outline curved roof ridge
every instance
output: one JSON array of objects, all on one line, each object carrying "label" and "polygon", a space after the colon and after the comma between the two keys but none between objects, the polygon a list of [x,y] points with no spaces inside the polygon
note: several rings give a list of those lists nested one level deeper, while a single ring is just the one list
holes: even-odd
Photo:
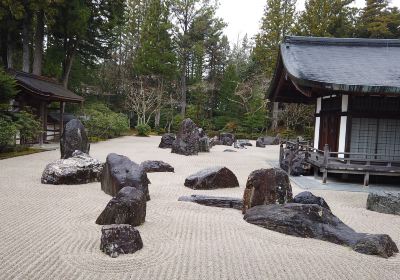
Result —
[{"label": "curved roof ridge", "polygon": [[400,47],[400,39],[378,39],[356,38],[342,38],[320,37],[294,36],[286,36],[284,40],[283,44],[297,44],[320,45],[345,46],[363,46],[386,47]]}]

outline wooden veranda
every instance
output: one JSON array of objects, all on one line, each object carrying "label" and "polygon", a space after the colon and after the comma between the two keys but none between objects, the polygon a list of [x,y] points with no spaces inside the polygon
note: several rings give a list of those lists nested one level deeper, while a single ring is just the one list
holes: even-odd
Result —
[{"label": "wooden veranda", "polygon": [[[322,174],[322,182],[325,183],[327,182],[328,173],[347,174],[353,174],[364,175],[364,186],[368,186],[370,175],[387,176],[400,176],[400,156],[394,154],[391,159],[388,159],[386,155],[376,154],[355,153],[341,152],[331,152],[328,144],[325,145],[323,150],[316,149],[307,142],[296,141],[296,142],[287,141],[280,144],[280,157],[279,159],[280,165],[285,159],[288,163],[288,173],[291,174],[292,160],[300,154],[304,154],[305,162],[313,167],[315,177],[320,171]],[[384,155],[385,159],[379,159],[383,157]]]}]

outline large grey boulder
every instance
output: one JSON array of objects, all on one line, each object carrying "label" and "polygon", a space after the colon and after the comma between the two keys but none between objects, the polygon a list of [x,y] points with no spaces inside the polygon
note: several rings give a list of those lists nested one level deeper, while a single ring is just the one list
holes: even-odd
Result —
[{"label": "large grey boulder", "polygon": [[161,141],[159,145],[159,148],[172,148],[172,145],[176,138],[174,134],[170,133],[167,133],[162,135]]},{"label": "large grey boulder", "polygon": [[256,141],[256,147],[263,148],[267,147],[266,146],[263,142],[262,139],[258,138]]},{"label": "large grey boulder", "polygon": [[203,205],[207,206],[225,208],[231,208],[239,210],[243,209],[242,208],[242,199],[237,198],[225,197],[219,197],[200,195],[192,195],[190,196],[183,196],[178,199],[178,201],[192,202]]},{"label": "large grey boulder", "polygon": [[53,162],[47,165],[44,170],[42,174],[41,181],[44,184],[52,184],[57,185],[64,184],[69,185],[80,184],[84,184],[92,182],[96,182],[100,181],[101,176],[104,164],[97,160],[91,157],[87,154],[80,151],[75,151],[72,156],[67,159],[60,159]]},{"label": "large grey boulder", "polygon": [[142,191],[133,187],[123,187],[118,193],[116,197],[112,198],[97,219],[96,223],[100,225],[119,224],[128,224],[133,226],[137,226],[145,222],[146,212],[146,197]]},{"label": "large grey boulder", "polygon": [[295,154],[291,153],[289,149],[285,149],[284,152],[284,156],[281,162],[280,163],[280,167],[287,172],[289,172],[289,165],[291,164],[290,176],[294,176],[309,175],[311,172],[311,166],[306,160],[305,153],[299,153]]},{"label": "large grey boulder", "polygon": [[235,135],[232,133],[221,133],[219,137],[220,142],[221,140],[222,145],[231,146],[233,145],[236,140]]},{"label": "large grey boulder", "polygon": [[379,193],[369,193],[367,200],[367,209],[378,212],[383,213],[389,214],[400,215],[400,192],[394,193],[396,192],[381,192]]},{"label": "large grey boulder", "polygon": [[249,209],[257,205],[272,204],[280,203],[281,204],[291,202],[292,198],[292,189],[288,175],[282,170],[277,168],[276,168],[272,168],[268,169],[259,169],[254,171],[249,175],[244,193],[243,200],[243,214]]},{"label": "large grey boulder", "polygon": [[315,195],[308,191],[305,191],[300,193],[293,198],[293,203],[308,204],[316,204],[327,209],[331,209],[330,208],[326,202],[322,197],[315,196]]},{"label": "large grey boulder", "polygon": [[204,169],[198,172],[187,177],[184,184],[187,187],[194,189],[211,189],[226,188],[239,187],[239,183],[236,176],[232,171],[225,167],[215,167],[211,168]]},{"label": "large grey boulder", "polygon": [[137,188],[143,192],[148,200],[150,200],[148,185],[150,182],[147,176],[147,174],[144,168],[138,164],[132,161],[128,157],[112,153],[107,156],[101,178],[101,189],[106,193],[112,196],[116,196],[119,191],[124,187],[128,186]]},{"label": "large grey boulder", "polygon": [[183,120],[180,127],[175,140],[172,145],[172,153],[175,153],[188,156],[191,155],[197,155],[199,151],[199,141],[200,139],[198,127],[196,125],[191,119],[187,118],[188,119]]},{"label": "large grey boulder", "polygon": [[174,172],[174,167],[167,163],[162,161],[152,160],[147,160],[149,161],[145,161],[140,164],[143,169],[148,173],[159,172]]},{"label": "large grey boulder", "polygon": [[119,254],[131,254],[143,248],[143,242],[140,235],[139,231],[134,228],[130,225],[124,224],[117,224],[115,225],[109,225],[103,226],[101,231],[102,233],[100,246],[100,250],[112,257],[115,258],[119,256]]},{"label": "large grey boulder", "polygon": [[342,221],[332,214],[330,210],[315,204],[305,204],[290,203],[282,205],[274,204],[256,206],[248,210],[243,218],[248,222],[267,229],[294,236],[308,238],[313,238],[347,246],[360,253],[372,255],[376,255],[387,258],[398,252],[398,248],[391,238],[385,234],[374,234],[358,233],[348,226],[343,223]]},{"label": "large grey boulder", "polygon": [[64,159],[72,157],[73,152],[77,150],[89,154],[90,146],[84,125],[77,119],[72,119],[65,125],[63,133],[60,140],[60,144],[61,158]]}]

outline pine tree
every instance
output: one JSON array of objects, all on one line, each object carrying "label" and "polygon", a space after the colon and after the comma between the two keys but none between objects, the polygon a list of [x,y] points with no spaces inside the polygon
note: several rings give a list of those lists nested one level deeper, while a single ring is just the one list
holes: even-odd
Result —
[{"label": "pine tree", "polygon": [[368,38],[391,38],[395,35],[389,30],[390,21],[391,21],[390,13],[388,10],[388,0],[366,0],[366,5],[361,14],[359,24],[358,36]]},{"label": "pine tree", "polygon": [[254,50],[254,58],[259,65],[260,69],[266,73],[269,77],[272,75],[276,62],[279,46],[285,36],[290,34],[294,23],[294,17],[296,0],[267,0],[267,3],[262,20],[261,31],[256,37],[256,46]]}]

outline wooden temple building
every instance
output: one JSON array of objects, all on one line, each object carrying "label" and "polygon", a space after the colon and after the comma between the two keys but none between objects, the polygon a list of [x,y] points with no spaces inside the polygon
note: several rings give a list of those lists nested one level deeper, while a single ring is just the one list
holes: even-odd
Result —
[{"label": "wooden temple building", "polygon": [[27,106],[39,117],[43,127],[43,132],[37,140],[41,145],[48,140],[58,140],[63,130],[64,124],[71,119],[71,115],[64,112],[66,103],[76,103],[80,104],[84,101],[83,97],[77,95],[65,88],[59,83],[52,79],[24,72],[9,69],[7,71],[16,81],[18,93],[13,103],[13,110],[19,110],[19,109]]},{"label": "wooden temple building", "polygon": [[315,129],[313,145],[301,148],[306,154],[306,160],[318,171],[322,171],[324,183],[328,173],[364,174],[364,184],[368,185],[370,175],[379,175],[400,176],[400,40],[379,39],[352,39],[301,37],[286,37],[281,45],[275,73],[268,94],[271,102],[315,104]]}]

